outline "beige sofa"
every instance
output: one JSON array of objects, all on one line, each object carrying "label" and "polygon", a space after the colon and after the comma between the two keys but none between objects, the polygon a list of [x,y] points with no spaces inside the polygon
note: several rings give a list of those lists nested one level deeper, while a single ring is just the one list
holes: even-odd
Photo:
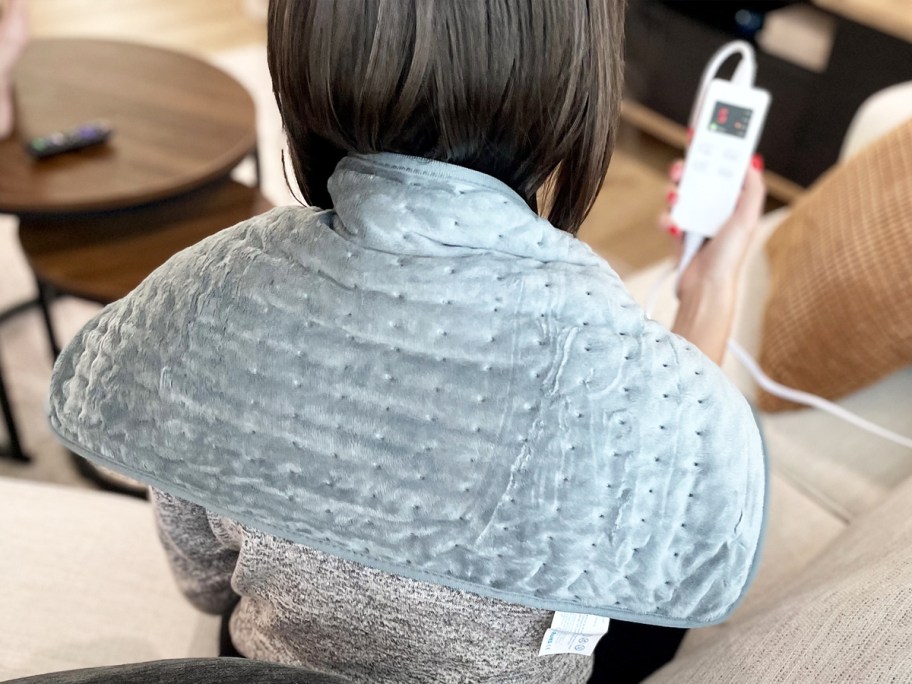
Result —
[{"label": "beige sofa", "polygon": [[[912,682],[912,450],[875,437],[814,408],[762,416],[762,425],[771,460],[771,496],[767,540],[758,576],[745,600],[728,623],[689,632],[675,661],[648,680],[652,682]],[[733,337],[756,358],[768,283],[768,270],[763,244],[787,215],[787,208],[765,217],[743,278]],[[843,407],[906,436],[912,436],[912,370],[911,366],[837,403]],[[848,131],[842,150],[842,161],[912,115],[912,82],[881,91],[862,106]],[[637,300],[644,304],[663,265],[635,275],[627,284]],[[723,368],[749,398],[755,393],[755,383],[730,353]],[[670,323],[674,310],[673,296],[666,292],[655,308],[655,318]]]},{"label": "beige sofa", "polygon": [[[800,411],[762,417],[772,463],[770,515],[765,553],[756,582],[733,618],[723,625],[690,632],[676,660],[650,678],[649,682],[912,682],[912,464],[912,453],[813,410]],[[0,608],[0,679],[65,669],[159,659],[216,655],[218,620],[198,613],[179,594],[160,551],[149,505],[127,497],[0,479],[0,577],[4,584]],[[843,406],[905,434],[912,434],[912,369],[906,369],[840,402]],[[745,274],[735,336],[749,351],[756,351],[766,284],[765,256],[759,245]],[[849,153],[886,126],[912,114],[912,85],[867,105],[844,148]],[[660,267],[631,278],[627,285],[643,303]],[[754,384],[730,358],[725,369],[749,397]],[[674,312],[671,296],[661,299],[655,317],[668,320]],[[768,236],[785,214],[781,211],[765,218],[762,231]]]},{"label": "beige sofa", "polygon": [[0,478],[0,622],[0,682],[14,677],[85,667],[172,658],[218,655],[218,619],[199,613],[180,595],[158,541],[150,505],[137,499],[121,495]]}]

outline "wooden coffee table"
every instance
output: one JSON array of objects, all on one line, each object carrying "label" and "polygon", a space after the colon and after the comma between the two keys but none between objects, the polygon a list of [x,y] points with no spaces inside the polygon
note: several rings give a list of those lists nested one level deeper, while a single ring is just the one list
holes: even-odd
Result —
[{"label": "wooden coffee table", "polygon": [[[32,304],[40,304],[55,357],[58,351],[48,305],[59,294],[69,294],[105,303],[121,297],[172,254],[225,227],[270,208],[258,190],[228,180],[229,172],[250,154],[257,163],[255,106],[248,92],[229,75],[193,56],[150,46],[108,40],[56,39],[33,41],[15,68],[16,128],[11,138],[0,142],[0,212],[20,216],[20,239],[36,278],[39,296]],[[98,119],[111,122],[115,133],[105,145],[41,161],[32,160],[24,148],[29,139]],[[11,456],[24,458],[1,383],[2,410],[9,427]],[[0,315],[0,321],[28,307],[26,302]]]},{"label": "wooden coffee table", "polygon": [[[228,179],[195,190],[176,198],[137,208],[116,210],[99,214],[25,216],[20,219],[19,236],[25,255],[38,283],[49,337],[55,357],[59,349],[50,316],[51,292],[64,293],[104,304],[120,299],[136,287],[146,276],[176,253],[223,229],[270,209],[272,205],[255,189]],[[142,497],[146,495],[146,486],[111,472],[101,470],[75,454],[73,460],[80,473],[104,488]],[[14,428],[11,434],[11,456],[17,453]]]},{"label": "wooden coffee table", "polygon": [[[227,175],[242,159],[256,150],[255,106],[248,92],[233,78],[209,64],[190,55],[142,45],[104,40],[59,39],[36,41],[27,48],[14,73],[17,123],[13,136],[0,143],[0,212],[20,215],[112,210],[169,198]],[[93,119],[106,119],[115,127],[113,137],[107,145],[37,162],[26,153],[24,143],[34,137],[77,126]]]},{"label": "wooden coffee table", "polygon": [[125,296],[154,270],[176,253],[219,231],[273,208],[257,189],[229,180],[153,205],[98,214],[63,216],[24,217],[20,219],[19,238],[29,265],[41,283],[57,291],[106,305]]}]

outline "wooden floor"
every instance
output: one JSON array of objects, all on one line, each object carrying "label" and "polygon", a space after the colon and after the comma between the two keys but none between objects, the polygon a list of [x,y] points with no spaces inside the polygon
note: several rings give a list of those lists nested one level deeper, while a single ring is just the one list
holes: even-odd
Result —
[{"label": "wooden floor", "polygon": [[28,0],[32,31],[35,36],[87,36],[113,38],[146,43],[199,53],[210,53],[266,40],[265,24],[253,16],[252,8],[259,3],[242,0]]},{"label": "wooden floor", "polygon": [[[265,29],[262,19],[264,0],[28,0],[34,36],[94,36],[142,42],[196,53],[209,54],[265,40]],[[664,167],[676,155],[674,150],[625,126],[602,193],[579,235],[601,254],[624,276],[669,254],[670,240],[656,229],[656,218],[664,205],[665,185]]]},{"label": "wooden floor", "polygon": [[622,124],[617,146],[602,189],[579,234],[594,250],[607,259],[622,277],[656,262],[671,253],[673,244],[669,237],[657,228],[658,217],[665,207],[667,188],[666,169],[673,160],[680,156],[679,152],[650,137]]}]

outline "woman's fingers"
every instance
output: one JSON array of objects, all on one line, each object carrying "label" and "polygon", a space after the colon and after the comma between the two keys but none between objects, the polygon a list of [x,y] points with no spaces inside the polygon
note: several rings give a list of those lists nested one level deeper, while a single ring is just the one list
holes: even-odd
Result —
[{"label": "woman's fingers", "polygon": [[[731,261],[733,266],[739,263],[765,206],[766,192],[762,171],[763,167],[762,158],[754,157],[751,167],[748,171],[734,213],[722,227],[714,240],[717,244],[715,251],[715,260],[724,262]],[[671,211],[678,198],[678,186],[684,171],[684,160],[678,159],[669,166],[668,175],[670,182],[666,187],[666,196],[667,210],[658,217],[658,228],[674,238],[680,253],[682,232],[672,219]],[[715,264],[717,268],[724,264]]]},{"label": "woman's fingers", "polygon": [[714,273],[724,281],[726,276],[733,281],[737,276],[744,261],[762,214],[765,203],[766,191],[761,169],[754,166],[747,171],[743,188],[734,213],[709,243],[711,249],[706,258],[708,263],[704,264],[707,273]]},{"label": "woman's fingers", "polygon": [[678,198],[678,184],[683,172],[683,160],[677,159],[669,166],[668,175],[670,182],[665,187],[667,210],[660,215],[658,222],[659,228],[673,237],[678,238],[682,235],[679,227],[675,225],[671,218],[670,213]]},{"label": "woman's fingers", "polygon": [[765,206],[766,190],[762,172],[758,167],[752,166],[747,172],[742,190],[734,212],[723,228],[731,230],[751,230],[756,226]]},{"label": "woman's fingers", "polygon": [[682,232],[674,223],[670,216],[670,212],[666,211],[661,214],[659,218],[659,228],[671,237],[675,245],[674,249],[675,261],[679,261],[680,259],[683,247]]},{"label": "woman's fingers", "polygon": [[665,187],[667,210],[660,215],[658,221],[658,225],[660,229],[675,238],[680,238],[682,233],[679,227],[675,225],[670,215],[671,210],[677,201],[678,197],[678,184],[683,173],[684,162],[683,159],[677,159],[670,164],[668,170],[668,176],[670,181]]},{"label": "woman's fingers", "polygon": [[682,234],[680,228],[676,225],[672,219],[669,211],[665,211],[659,216],[658,223],[659,229],[675,238],[680,238],[681,234]]}]

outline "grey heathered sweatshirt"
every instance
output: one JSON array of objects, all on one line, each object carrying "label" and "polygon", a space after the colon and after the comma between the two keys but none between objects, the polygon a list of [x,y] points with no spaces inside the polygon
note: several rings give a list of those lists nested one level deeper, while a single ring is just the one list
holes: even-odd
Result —
[{"label": "grey heathered sweatshirt", "polygon": [[200,610],[221,615],[235,605],[230,622],[231,638],[238,651],[250,658],[302,666],[323,673],[339,675],[354,683],[389,684],[450,683],[583,684],[591,672],[591,658],[578,655],[537,656],[541,642],[554,613],[532,609],[378,571],[257,531],[165,493],[152,490],[160,536],[180,588]]}]

